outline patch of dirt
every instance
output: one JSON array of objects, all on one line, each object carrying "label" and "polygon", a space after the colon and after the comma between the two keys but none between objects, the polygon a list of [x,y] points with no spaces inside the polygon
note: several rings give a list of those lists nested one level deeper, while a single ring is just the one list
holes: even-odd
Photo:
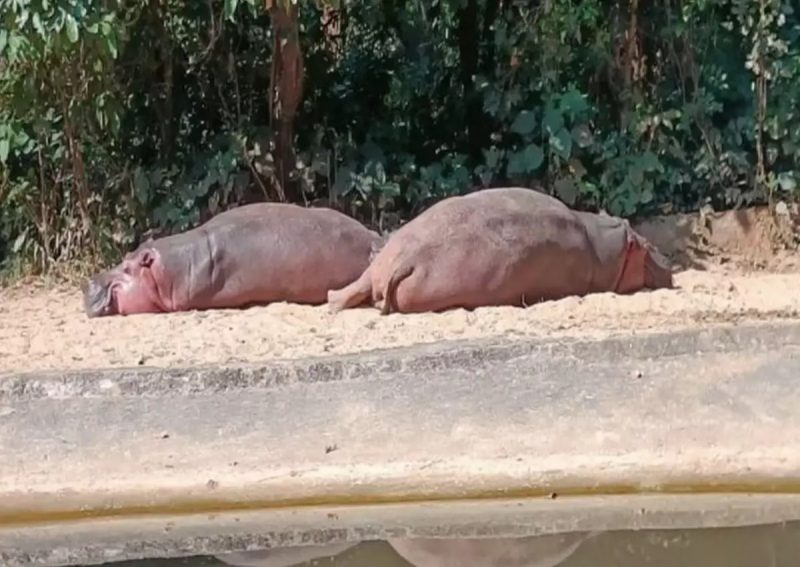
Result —
[{"label": "patch of dirt", "polygon": [[672,259],[679,269],[707,269],[714,266],[730,265],[744,272],[765,270],[780,273],[796,271],[800,268],[797,257],[798,237],[800,233],[800,214],[784,204],[784,212],[777,214],[766,207],[750,208],[724,212],[702,211],[698,214],[682,214],[659,217],[637,224],[635,228]]},{"label": "patch of dirt", "polygon": [[473,311],[458,310],[437,314],[379,316],[376,309],[364,308],[331,315],[326,308],[281,304],[245,309],[88,319],[83,312],[78,286],[55,288],[31,283],[0,290],[0,373],[56,369],[151,366],[185,366],[212,363],[258,362],[271,359],[322,356],[448,340],[503,336],[514,337],[603,337],[611,334],[653,332],[737,321],[800,317],[800,269],[793,231],[771,224],[765,213],[752,210],[741,213],[668,217],[639,225],[640,230],[683,268],[676,275],[676,289],[625,295],[601,294],[544,303],[525,308],[486,308]]}]

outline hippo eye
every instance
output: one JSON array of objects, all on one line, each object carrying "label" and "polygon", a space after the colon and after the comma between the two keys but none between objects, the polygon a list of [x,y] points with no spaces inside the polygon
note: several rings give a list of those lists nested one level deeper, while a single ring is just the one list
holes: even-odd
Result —
[{"label": "hippo eye", "polygon": [[117,300],[117,294],[120,287],[120,283],[114,283],[108,287],[105,304],[104,308],[110,312],[116,306]]}]

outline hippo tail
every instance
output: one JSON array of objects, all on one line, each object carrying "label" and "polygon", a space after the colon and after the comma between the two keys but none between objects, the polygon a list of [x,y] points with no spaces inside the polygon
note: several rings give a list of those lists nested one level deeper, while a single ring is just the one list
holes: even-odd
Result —
[{"label": "hippo tail", "polygon": [[399,311],[397,304],[396,291],[399,284],[413,273],[414,269],[413,264],[404,262],[394,269],[387,281],[383,291],[383,303],[381,309],[381,315],[387,315],[393,312]]}]

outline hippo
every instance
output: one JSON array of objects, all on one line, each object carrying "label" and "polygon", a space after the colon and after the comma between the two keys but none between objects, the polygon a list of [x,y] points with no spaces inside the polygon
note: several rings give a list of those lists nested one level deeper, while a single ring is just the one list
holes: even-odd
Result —
[{"label": "hippo", "polygon": [[603,214],[575,211],[555,198],[538,191],[520,187],[484,189],[440,201],[400,228],[387,239],[360,277],[345,287],[328,292],[329,309],[333,312],[366,304],[379,307],[382,314],[436,312],[457,308],[472,309],[487,306],[526,306],[543,301],[600,292],[628,294],[644,289],[672,288],[673,284],[672,270],[665,256],[632,228],[627,220]]},{"label": "hippo", "polygon": [[256,203],[238,207],[219,214],[197,227],[185,232],[145,242],[124,257],[119,265],[96,275],[82,284],[85,311],[89,317],[244,307],[279,302],[319,305],[326,302],[328,291],[345,285],[359,276],[368,266],[381,240],[380,236],[352,218],[332,209],[310,208],[280,203]]}]

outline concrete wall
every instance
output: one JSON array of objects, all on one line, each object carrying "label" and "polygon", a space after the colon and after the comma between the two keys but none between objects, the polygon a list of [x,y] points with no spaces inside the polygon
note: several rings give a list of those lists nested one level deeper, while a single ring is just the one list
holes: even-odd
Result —
[{"label": "concrete wall", "polygon": [[[800,519],[800,323],[765,323],[642,337],[631,335],[601,341],[452,343],[302,362],[290,362],[232,368],[140,369],[6,377],[0,381],[0,557],[3,565],[65,565],[131,558],[207,553],[402,536],[527,535],[643,526],[732,525]],[[479,505],[468,500],[504,498]]]}]

